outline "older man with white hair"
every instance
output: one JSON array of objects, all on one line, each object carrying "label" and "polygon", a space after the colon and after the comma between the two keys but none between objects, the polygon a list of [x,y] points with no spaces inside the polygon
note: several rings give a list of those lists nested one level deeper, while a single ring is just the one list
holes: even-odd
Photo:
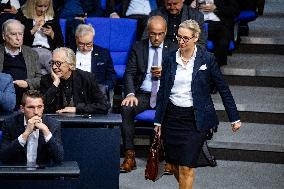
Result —
[{"label": "older man with white hair", "polygon": [[109,89],[113,89],[115,85],[116,79],[116,74],[114,68],[112,59],[108,50],[99,46],[94,44],[95,30],[91,25],[84,24],[80,24],[77,28],[75,32],[77,49],[76,54],[76,63],[77,61],[76,67],[82,70],[94,73],[96,77],[96,80],[99,84],[104,85]]},{"label": "older man with white hair", "polygon": [[41,72],[40,67],[38,63],[38,54],[29,47],[23,45],[24,26],[18,20],[10,19],[4,22],[2,27],[3,31],[2,36],[6,43],[0,45],[0,72],[6,73],[11,75],[13,79],[13,83],[15,84],[16,95],[17,99],[17,105],[19,105],[22,97],[23,92],[29,89],[38,89],[40,82]]}]

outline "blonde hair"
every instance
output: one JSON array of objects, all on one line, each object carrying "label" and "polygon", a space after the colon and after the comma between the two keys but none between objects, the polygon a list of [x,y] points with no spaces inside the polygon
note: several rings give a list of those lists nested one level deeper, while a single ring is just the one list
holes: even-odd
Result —
[{"label": "blonde hair", "polygon": [[72,70],[75,70],[76,66],[76,56],[73,50],[69,48],[65,47],[58,47],[60,48],[56,48],[53,52],[54,53],[60,53],[65,52],[66,58],[66,63],[72,66]]},{"label": "blonde hair", "polygon": [[79,37],[86,35],[90,33],[92,33],[94,38],[95,34],[95,30],[91,24],[79,24],[77,28],[76,29],[75,36],[76,38]]},{"label": "blonde hair", "polygon": [[37,16],[36,13],[36,4],[41,1],[49,1],[49,6],[45,14],[45,17],[49,20],[53,19],[54,15],[53,5],[53,1],[51,0],[27,0],[25,4],[22,7],[22,11],[25,17],[30,18],[28,19],[33,19]]},{"label": "blonde hair", "polygon": [[182,22],[179,26],[181,28],[183,28],[191,30],[194,36],[199,36],[199,35],[201,32],[201,30],[198,23],[194,20],[190,19],[191,20],[186,20]]}]

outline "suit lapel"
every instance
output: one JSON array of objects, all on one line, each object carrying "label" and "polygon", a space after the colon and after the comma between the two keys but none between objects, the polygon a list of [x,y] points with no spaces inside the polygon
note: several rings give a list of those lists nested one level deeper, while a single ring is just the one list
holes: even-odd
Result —
[{"label": "suit lapel", "polygon": [[31,78],[32,76],[28,74],[31,74],[32,73],[32,69],[33,69],[31,66],[31,62],[30,55],[29,55],[25,52],[26,50],[24,46],[22,46],[22,52],[26,66],[27,72],[27,78]]},{"label": "suit lapel", "polygon": [[0,62],[1,60],[0,65],[0,71],[1,73],[3,69],[4,59],[4,52],[5,50],[4,45],[1,45],[0,48]]},{"label": "suit lapel", "polygon": [[143,43],[143,49],[142,47],[143,51],[143,57],[142,55],[143,59],[143,66],[144,66],[143,70],[146,75],[148,64],[149,50],[149,41],[147,40],[146,39]]},{"label": "suit lapel", "polygon": [[195,79],[196,75],[199,70],[199,69],[203,62],[202,59],[202,53],[200,52],[200,48],[197,47],[197,52],[196,57],[194,63],[193,71],[192,76],[192,81]]},{"label": "suit lapel", "polygon": [[94,73],[95,73],[96,67],[97,63],[96,65],[98,53],[96,49],[94,48],[92,52],[91,59],[91,72]]},{"label": "suit lapel", "polygon": [[79,100],[80,96],[79,93],[83,92],[80,89],[82,88],[81,85],[82,84],[80,78],[79,80],[79,76],[77,72],[79,71],[76,70],[74,71],[73,72],[73,77],[72,75],[73,79],[72,77],[73,81],[72,79],[73,94],[73,98],[74,104],[77,104]]}]

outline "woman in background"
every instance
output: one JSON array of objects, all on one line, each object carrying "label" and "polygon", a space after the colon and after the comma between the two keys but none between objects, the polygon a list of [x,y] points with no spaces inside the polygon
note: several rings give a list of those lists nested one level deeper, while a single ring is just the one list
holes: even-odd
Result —
[{"label": "woman in background", "polygon": [[19,14],[18,18],[25,26],[24,40],[24,44],[32,47],[39,55],[39,62],[41,65],[42,74],[50,73],[50,67],[49,62],[51,61],[52,57],[51,51],[58,47],[64,46],[64,44],[61,30],[58,19],[54,17],[53,4],[52,0],[27,0],[25,4],[22,7],[22,14]]}]

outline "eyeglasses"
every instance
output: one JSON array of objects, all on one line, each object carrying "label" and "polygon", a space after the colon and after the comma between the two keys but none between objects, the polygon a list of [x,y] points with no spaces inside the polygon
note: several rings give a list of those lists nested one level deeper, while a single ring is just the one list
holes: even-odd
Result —
[{"label": "eyeglasses", "polygon": [[57,69],[58,68],[64,63],[66,62],[54,61],[50,61],[50,64],[51,66],[56,65]]},{"label": "eyeglasses", "polygon": [[182,39],[184,42],[185,43],[186,43],[191,39],[195,37],[195,36],[190,37],[177,35],[176,38],[179,43]]},{"label": "eyeglasses", "polygon": [[89,47],[87,48],[93,47],[93,42],[84,43],[80,42],[78,42],[78,46],[81,47],[85,47],[83,46]]},{"label": "eyeglasses", "polygon": [[165,35],[165,32],[158,33],[152,32],[150,32],[149,35],[151,37],[157,37],[155,36],[161,37]]}]

